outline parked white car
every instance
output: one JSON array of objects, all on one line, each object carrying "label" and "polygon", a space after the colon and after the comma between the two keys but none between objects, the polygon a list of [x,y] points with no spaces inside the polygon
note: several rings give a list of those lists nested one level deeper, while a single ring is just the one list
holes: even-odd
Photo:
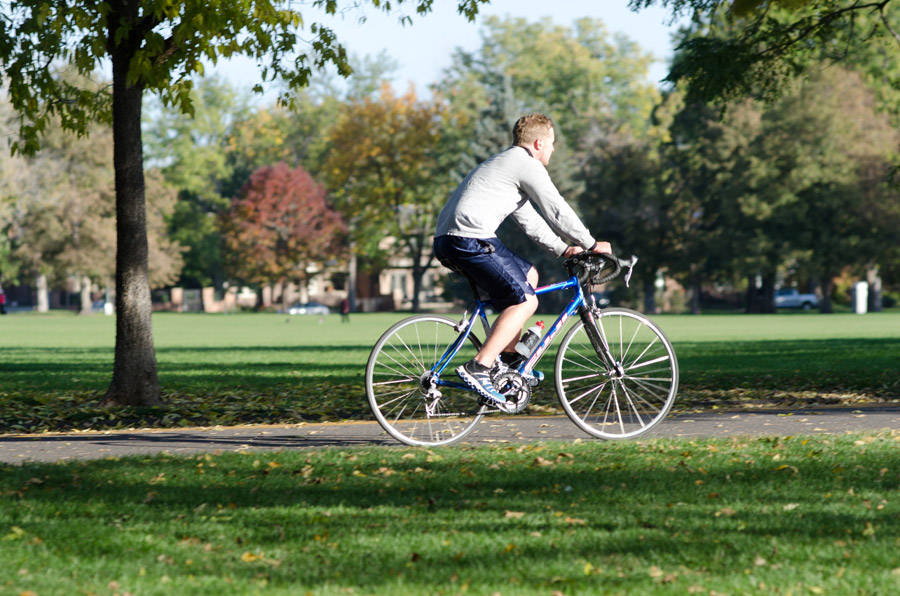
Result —
[{"label": "parked white car", "polygon": [[307,303],[298,303],[292,306],[288,310],[289,315],[326,315],[330,313],[330,309],[328,306],[315,302],[309,302]]},{"label": "parked white car", "polygon": [[801,294],[798,290],[791,288],[784,288],[776,291],[774,300],[776,308],[797,308],[805,310],[809,310],[818,306],[818,297],[814,294]]}]

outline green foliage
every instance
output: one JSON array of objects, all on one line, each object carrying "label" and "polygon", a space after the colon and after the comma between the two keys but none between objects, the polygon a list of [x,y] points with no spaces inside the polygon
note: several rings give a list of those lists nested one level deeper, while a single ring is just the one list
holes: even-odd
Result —
[{"label": "green foliage", "polygon": [[[674,14],[693,13],[693,30],[683,38],[666,81],[683,84],[689,101],[726,101],[750,96],[771,99],[781,94],[786,84],[797,76],[808,72],[823,61],[855,62],[857,52],[867,53],[871,56],[897,52],[899,7],[890,0],[874,3],[827,0],[734,0],[727,2],[704,0],[630,0],[631,9],[637,10],[656,4],[671,9]],[[896,66],[889,66],[890,81],[897,82]],[[896,106],[896,94],[890,94],[892,101]]]},{"label": "green foliage", "polygon": [[[114,275],[116,246],[115,229],[115,192],[111,156],[112,132],[107,124],[91,124],[85,137],[77,138],[63,130],[59,122],[52,121],[44,134],[43,147],[32,156],[5,156],[0,191],[0,204],[7,206],[0,214],[0,228],[5,228],[5,258],[7,264],[4,275],[12,279],[44,273],[53,285],[62,286],[70,277],[87,278],[102,285],[108,284]],[[174,280],[181,267],[181,246],[168,236],[164,221],[173,211],[173,191],[151,170],[147,190],[151,280],[154,286],[163,286]]]},{"label": "green foliage", "polygon": [[[263,83],[282,79],[288,84],[278,99],[290,105],[292,98],[290,89],[306,86],[313,71],[332,63],[344,76],[351,73],[346,53],[331,29],[313,21],[307,26],[311,39],[298,33],[307,24],[300,12],[289,3],[277,0],[191,0],[146,2],[129,14],[121,2],[46,3],[40,0],[16,1],[0,20],[0,53],[5,71],[13,75],[8,80],[9,95],[15,108],[23,117],[19,138],[13,141],[13,150],[34,153],[50,117],[59,118],[65,127],[84,135],[92,118],[111,119],[109,92],[86,89],[57,76],[58,64],[71,64],[81,76],[90,77],[101,62],[115,52],[128,52],[128,84],[157,95],[164,105],[175,105],[184,113],[193,114],[192,79],[204,73],[203,63],[243,55],[260,59]],[[473,20],[482,0],[460,0],[459,11]],[[333,15],[340,5],[336,0],[316,0],[312,6]],[[430,11],[430,0],[415,0],[416,12],[423,13]],[[390,11],[391,3],[372,1],[377,8]]]},{"label": "green foliage", "polygon": [[771,288],[776,275],[798,277],[803,283],[820,279],[827,300],[831,293],[830,282],[841,270],[864,262],[889,260],[891,243],[884,242],[896,224],[897,192],[884,183],[898,141],[885,116],[874,111],[874,97],[857,76],[834,66],[790,86],[779,99],[768,103],[748,101],[730,103],[724,113],[692,104],[683,104],[670,125],[672,141],[663,152],[674,166],[670,189],[677,192],[675,205],[692,215],[690,233],[682,236],[684,251],[706,275],[750,277],[760,274],[769,290],[768,309],[773,310]]},{"label": "green foliage", "polygon": [[318,174],[323,171],[322,165],[327,156],[329,131],[335,123],[340,105],[338,96],[326,94],[319,96],[309,90],[299,90],[293,96],[293,106],[289,109],[275,105],[260,108],[234,123],[230,130],[226,155],[227,164],[231,171],[231,178],[222,182],[222,195],[228,197],[236,196],[249,178],[252,172],[260,167],[283,162],[294,167],[298,165]]},{"label": "green foliage", "polygon": [[216,217],[228,208],[230,195],[225,194],[234,169],[227,161],[231,131],[237,123],[249,114],[248,99],[235,92],[228,84],[213,78],[204,78],[192,93],[193,118],[186,118],[174,107],[155,102],[145,115],[144,132],[147,161],[159,166],[167,183],[178,190],[178,199],[168,220],[168,234],[186,249],[179,284],[187,287],[220,286],[225,279],[220,237]]},{"label": "green foliage", "polygon": [[[610,241],[615,252],[622,255],[639,255],[640,265],[635,273],[635,282],[640,281],[646,300],[652,299],[657,272],[667,269],[671,272],[684,270],[679,260],[686,257],[688,248],[683,230],[691,224],[682,220],[686,195],[673,182],[674,163],[667,158],[662,149],[663,125],[650,130],[642,138],[624,134],[610,134],[590,150],[584,167],[587,191],[580,197],[579,206],[585,221],[596,237]],[[647,312],[654,312],[655,305],[645,301]],[[674,101],[659,107],[658,112],[668,109]]]},{"label": "green foliage", "polygon": [[623,37],[610,35],[601,20],[579,19],[572,28],[556,25],[548,19],[531,23],[522,19],[486,18],[481,48],[471,53],[459,52],[454,57],[454,65],[440,87],[450,99],[454,110],[476,113],[482,112],[491,89],[500,90],[507,85],[523,111],[544,111],[557,123],[557,133],[567,140],[575,153],[594,140],[584,132],[598,126],[629,130],[636,133],[645,130],[649,113],[658,96],[654,86],[644,80],[651,57],[640,50],[636,44]]},{"label": "green foliage", "polygon": [[434,594],[438,592],[484,594],[761,594],[891,593],[898,586],[894,548],[900,538],[896,431],[878,434],[613,442],[585,441],[451,448],[436,451],[372,447],[303,449],[270,434],[265,443],[287,447],[274,452],[251,445],[237,453],[209,453],[184,457],[165,455],[0,467],[2,542],[6,556],[0,562],[0,587],[12,594],[33,593],[246,594]]}]

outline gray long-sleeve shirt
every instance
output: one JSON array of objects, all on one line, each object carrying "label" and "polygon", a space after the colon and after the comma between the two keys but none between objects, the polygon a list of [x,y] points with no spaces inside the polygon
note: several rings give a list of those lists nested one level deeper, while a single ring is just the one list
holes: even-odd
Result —
[{"label": "gray long-sleeve shirt", "polygon": [[[529,237],[555,255],[562,255],[568,246],[561,236],[588,251],[594,246],[595,240],[573,210],[565,201],[553,183],[545,167],[523,147],[513,146],[485,161],[471,171],[453,193],[437,219],[436,236],[449,235],[474,238],[495,238],[497,228],[510,215]],[[536,211],[532,201],[539,207],[545,218]]]}]

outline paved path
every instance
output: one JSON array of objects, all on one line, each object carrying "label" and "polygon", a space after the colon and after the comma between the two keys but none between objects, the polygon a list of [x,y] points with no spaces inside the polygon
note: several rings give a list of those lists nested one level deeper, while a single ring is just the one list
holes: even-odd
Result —
[{"label": "paved path", "polygon": [[[168,430],[91,432],[58,434],[0,436],[0,462],[11,463],[91,459],[153,453],[188,454],[200,452],[365,446],[401,446],[372,422],[336,423]],[[673,414],[647,437],[702,437],[835,434],[900,429],[900,406],[881,407],[738,411]],[[563,416],[488,418],[466,439],[468,444],[527,443],[543,440],[592,440]]]}]

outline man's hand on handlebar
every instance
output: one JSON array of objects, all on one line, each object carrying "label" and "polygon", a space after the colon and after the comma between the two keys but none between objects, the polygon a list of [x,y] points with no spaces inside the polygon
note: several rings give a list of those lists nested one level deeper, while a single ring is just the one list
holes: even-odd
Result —
[{"label": "man's hand on handlebar", "polygon": [[612,254],[611,243],[607,242],[596,241],[594,247],[592,248],[592,252],[597,253],[608,254]]},{"label": "man's hand on handlebar", "polygon": [[[608,242],[603,242],[597,241],[590,251],[594,253],[601,253],[610,254],[612,253],[611,244]],[[562,256],[567,259],[583,252],[585,250],[578,246],[569,246]]]}]

